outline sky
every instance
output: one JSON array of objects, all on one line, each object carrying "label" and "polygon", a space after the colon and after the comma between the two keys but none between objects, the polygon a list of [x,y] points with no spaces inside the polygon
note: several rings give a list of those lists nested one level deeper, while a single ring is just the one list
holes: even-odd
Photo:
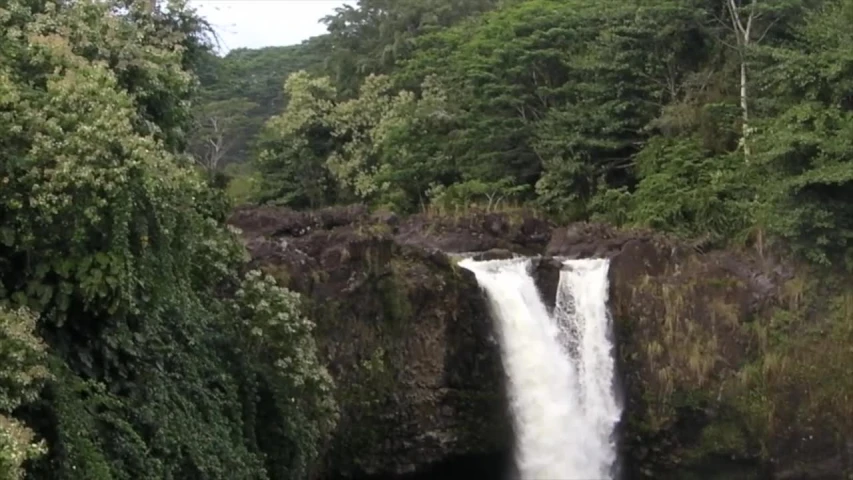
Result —
[{"label": "sky", "polygon": [[210,22],[219,36],[220,47],[223,54],[232,49],[243,47],[254,48],[297,44],[311,37],[325,33],[325,26],[318,21],[323,17],[333,13],[336,8],[346,3],[355,5],[355,1],[339,0],[190,0],[189,4]]}]

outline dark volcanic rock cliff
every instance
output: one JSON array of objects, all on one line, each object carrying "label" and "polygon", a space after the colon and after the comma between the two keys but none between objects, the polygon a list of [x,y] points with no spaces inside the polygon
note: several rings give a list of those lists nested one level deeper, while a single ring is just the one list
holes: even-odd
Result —
[{"label": "dark volcanic rock cliff", "polygon": [[725,252],[700,253],[690,246],[646,232],[628,232],[590,223],[558,227],[530,215],[473,214],[459,217],[372,215],[358,207],[303,213],[266,207],[236,210],[230,221],[243,230],[255,264],[306,296],[322,353],[337,383],[343,419],[324,459],[323,476],[336,477],[411,472],[450,458],[482,458],[495,470],[470,473],[475,478],[495,478],[508,458],[512,440],[498,348],[484,301],[472,274],[456,267],[446,252],[479,252],[480,258],[504,258],[517,254],[539,256],[533,273],[546,301],[554,299],[561,263],[555,258],[610,257],[610,307],[614,321],[617,360],[625,409],[620,440],[627,478],[764,478],[843,479],[850,466],[847,443],[850,432],[828,420],[802,414],[806,406],[795,381],[777,382],[767,335],[777,318],[795,314],[786,297],[793,273],[755,256]]},{"label": "dark volcanic rock cliff", "polygon": [[[244,230],[254,263],[289,287],[307,295],[309,313],[318,325],[317,334],[321,353],[337,383],[342,416],[338,431],[325,459],[326,478],[410,472],[455,456],[490,455],[505,459],[511,446],[511,427],[506,411],[500,356],[488,313],[472,274],[454,266],[443,253],[395,239],[393,221],[386,218],[367,218],[360,209],[327,210],[318,214],[301,214],[278,209],[240,210],[232,218],[232,223]],[[489,476],[504,469],[491,460]]]}]

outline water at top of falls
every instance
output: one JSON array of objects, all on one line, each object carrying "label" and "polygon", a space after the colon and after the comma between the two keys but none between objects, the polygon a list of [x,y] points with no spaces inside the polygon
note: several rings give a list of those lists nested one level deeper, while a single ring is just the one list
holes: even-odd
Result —
[{"label": "water at top of falls", "polygon": [[473,272],[488,298],[501,341],[503,363],[508,377],[510,404],[516,432],[516,461],[519,473],[524,480],[570,480],[609,479],[616,459],[616,450],[613,432],[621,413],[613,388],[614,371],[611,342],[608,337],[609,319],[607,308],[609,261],[601,259],[565,261],[561,272],[554,312],[549,314],[530,273],[531,259],[494,260],[478,262],[467,258],[458,264]]}]

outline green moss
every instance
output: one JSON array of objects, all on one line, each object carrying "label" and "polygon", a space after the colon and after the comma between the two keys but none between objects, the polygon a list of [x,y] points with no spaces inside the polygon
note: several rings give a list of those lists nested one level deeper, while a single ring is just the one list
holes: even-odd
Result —
[{"label": "green moss", "polygon": [[409,290],[411,279],[406,278],[406,266],[396,262],[392,262],[390,274],[382,276],[375,284],[376,292],[380,300],[384,319],[387,325],[400,327],[412,321],[413,308],[409,299]]},{"label": "green moss", "polygon": [[742,455],[748,451],[748,440],[741,425],[731,422],[723,422],[721,421],[712,423],[703,429],[698,444],[685,455],[685,460],[694,462],[713,455]]}]

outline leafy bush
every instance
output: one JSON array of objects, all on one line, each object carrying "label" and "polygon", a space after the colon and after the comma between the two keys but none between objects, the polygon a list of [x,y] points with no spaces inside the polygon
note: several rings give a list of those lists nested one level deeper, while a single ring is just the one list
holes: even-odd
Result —
[{"label": "leafy bush", "polygon": [[12,480],[24,478],[23,463],[45,453],[45,443],[34,441],[34,432],[10,415],[18,407],[36,399],[45,380],[50,376],[45,366],[46,346],[35,334],[36,317],[26,309],[11,310],[0,305],[0,478]]},{"label": "leafy bush", "polygon": [[314,324],[300,313],[300,295],[277,286],[273,277],[252,269],[245,275],[231,305],[230,314],[236,323],[235,334],[241,354],[248,356],[253,370],[241,372],[247,377],[254,373],[254,388],[257,393],[268,397],[264,400],[275,406],[275,416],[257,417],[253,420],[266,429],[276,432],[273,437],[274,443],[259,446],[267,455],[268,471],[273,478],[306,479],[325,442],[336,424],[338,411],[333,396],[334,385],[331,377],[318,359],[316,346],[312,333]]},{"label": "leafy bush", "polygon": [[686,237],[703,237],[706,241],[720,243],[743,234],[754,224],[754,198],[757,185],[750,178],[750,170],[740,155],[714,155],[703,148],[698,137],[674,138],[657,137],[651,140],[637,156],[638,185],[631,194],[623,190],[608,190],[595,199],[590,205],[600,218],[676,233]]}]

